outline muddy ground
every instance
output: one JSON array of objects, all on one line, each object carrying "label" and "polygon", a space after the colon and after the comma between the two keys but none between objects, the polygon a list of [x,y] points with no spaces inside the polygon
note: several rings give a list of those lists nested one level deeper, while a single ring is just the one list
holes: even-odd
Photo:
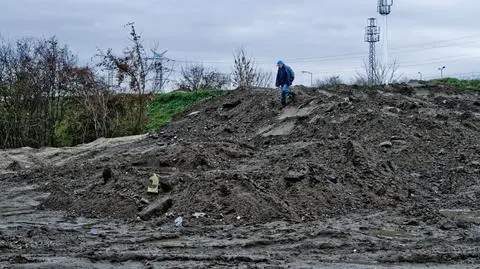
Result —
[{"label": "muddy ground", "polygon": [[[211,100],[207,100],[180,115],[157,133],[141,136],[98,140],[93,143],[70,148],[19,149],[0,151],[0,268],[358,268],[480,268],[480,225],[480,102],[477,95],[439,86],[420,86],[397,85],[377,89],[343,86],[320,90],[298,89],[296,100],[281,110],[278,105],[278,92],[273,90],[237,90]],[[159,193],[150,195],[147,191],[153,172],[160,178]],[[183,217],[182,227],[176,227],[173,220]]]}]

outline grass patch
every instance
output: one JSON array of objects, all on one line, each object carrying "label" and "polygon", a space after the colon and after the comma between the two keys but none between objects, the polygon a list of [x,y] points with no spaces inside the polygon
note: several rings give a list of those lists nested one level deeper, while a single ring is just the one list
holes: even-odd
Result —
[{"label": "grass patch", "polygon": [[434,82],[445,85],[452,86],[458,89],[466,91],[480,91],[480,79],[470,80],[463,80],[455,78],[446,78],[442,79],[434,80]]},{"label": "grass patch", "polygon": [[204,99],[220,95],[226,92],[221,90],[201,90],[193,92],[183,92],[165,93],[161,93],[156,96],[155,100],[150,103],[147,108],[147,114],[149,118],[149,122],[145,128],[145,131],[149,131],[156,130],[160,128],[177,114],[182,112]]}]

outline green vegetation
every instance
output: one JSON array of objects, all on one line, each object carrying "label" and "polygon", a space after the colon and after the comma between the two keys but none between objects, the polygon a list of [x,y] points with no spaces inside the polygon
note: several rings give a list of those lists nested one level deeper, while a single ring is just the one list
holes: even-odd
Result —
[{"label": "green vegetation", "polygon": [[[0,108],[0,148],[15,148],[27,146],[37,148],[49,146],[54,147],[72,146],[93,141],[101,137],[108,138],[142,134],[159,128],[179,113],[202,100],[226,92],[206,89],[221,89],[229,82],[230,76],[218,72],[201,66],[184,69],[183,80],[178,86],[182,89],[188,89],[194,91],[157,94],[165,85],[166,79],[151,89],[147,82],[155,76],[158,70],[157,63],[144,48],[133,24],[129,24],[131,28],[130,36],[132,43],[119,54],[114,53],[112,49],[100,50],[93,63],[85,66],[79,64],[75,55],[67,45],[63,45],[54,37],[47,39],[20,39],[15,42],[8,42],[0,39]],[[110,70],[116,75],[114,81],[107,82],[101,71]],[[112,90],[109,84],[113,82],[122,89],[122,93]],[[188,80],[194,84],[182,85]]]},{"label": "green vegetation", "polygon": [[[48,145],[57,147],[74,146],[83,143],[91,142],[100,137],[116,137],[134,135],[157,130],[177,115],[181,114],[194,105],[205,99],[214,97],[228,92],[224,90],[200,90],[192,92],[175,92],[169,93],[151,94],[143,96],[146,104],[143,108],[139,108],[137,100],[139,96],[132,94],[123,94],[107,93],[104,97],[106,101],[105,106],[101,106],[95,109],[93,115],[83,103],[83,99],[77,100],[74,98],[62,98],[60,106],[64,108],[62,114],[53,126],[53,143]],[[0,104],[0,127],[6,125],[14,115],[14,111],[7,111],[4,105]],[[146,114],[145,120],[138,124],[136,115],[140,109],[145,110]],[[24,144],[35,147],[40,147],[45,146],[32,139],[19,144],[20,146]],[[104,120],[101,114],[94,114],[106,110]],[[0,145],[0,148],[5,147],[14,147],[10,144]],[[136,129],[139,124],[140,130]]]},{"label": "green vegetation", "polygon": [[463,80],[455,78],[446,78],[442,79],[434,80],[434,82],[445,85],[452,86],[458,89],[468,91],[480,91],[480,79],[472,80]]},{"label": "green vegetation", "polygon": [[193,105],[197,104],[201,100],[219,95],[225,92],[220,90],[198,90],[200,91],[188,92],[178,92],[158,94],[154,100],[147,107],[147,113],[149,120],[148,124],[145,127],[145,131],[151,131],[159,128],[172,119],[175,115],[184,111]]},{"label": "green vegetation", "polygon": [[61,121],[56,123],[54,131],[55,136],[54,136],[57,146],[62,147],[66,146],[70,146],[74,144],[73,137],[69,134],[69,130],[71,123],[69,123],[67,118],[66,118]]}]

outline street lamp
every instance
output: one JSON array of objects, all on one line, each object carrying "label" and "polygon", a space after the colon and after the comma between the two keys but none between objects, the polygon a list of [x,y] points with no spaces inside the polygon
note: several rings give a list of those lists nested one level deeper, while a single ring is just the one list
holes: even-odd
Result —
[{"label": "street lamp", "polygon": [[419,76],[419,79],[421,82],[422,78],[422,73],[420,72],[418,72]]},{"label": "street lamp", "polygon": [[312,72],[306,71],[301,71],[301,72],[306,74],[310,74],[311,82],[311,87],[313,87],[313,76]]},{"label": "street lamp", "polygon": [[446,67],[444,65],[443,67],[439,67],[438,69],[441,73],[441,78],[443,78],[443,71]]}]

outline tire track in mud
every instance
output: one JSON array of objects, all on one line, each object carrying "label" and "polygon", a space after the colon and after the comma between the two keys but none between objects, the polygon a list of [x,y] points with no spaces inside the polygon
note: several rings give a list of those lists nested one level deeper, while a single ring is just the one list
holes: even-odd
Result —
[{"label": "tire track in mud", "polygon": [[[47,194],[37,192],[34,185],[21,186],[17,183],[0,181],[0,187],[8,193],[0,199],[0,250],[0,268],[161,268],[165,267],[188,268],[194,267],[237,268],[312,268],[316,267],[329,268],[384,268],[377,263],[401,263],[412,268],[425,268],[433,262],[453,262],[479,259],[474,238],[460,240],[465,231],[454,231],[438,233],[434,227],[410,226],[409,230],[405,230],[405,226],[396,224],[405,222],[402,216],[393,217],[396,213],[388,212],[373,215],[355,214],[346,218],[333,218],[322,221],[300,223],[276,222],[252,226],[221,225],[200,227],[190,226],[176,228],[171,224],[156,227],[151,221],[138,223],[125,221],[78,218],[70,218],[54,212],[37,210],[36,206]],[[446,268],[474,268],[467,265],[451,265]],[[18,202],[5,206],[13,196]],[[455,249],[449,246],[455,241]],[[426,265],[411,265],[419,262]]]}]

